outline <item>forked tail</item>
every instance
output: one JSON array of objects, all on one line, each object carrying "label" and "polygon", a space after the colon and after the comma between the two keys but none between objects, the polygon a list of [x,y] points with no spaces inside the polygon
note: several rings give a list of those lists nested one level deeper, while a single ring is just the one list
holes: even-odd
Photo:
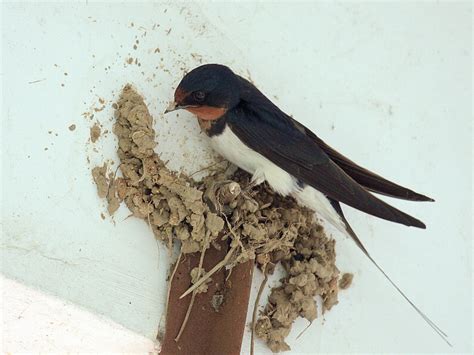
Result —
[{"label": "forked tail", "polygon": [[425,321],[451,348],[452,344],[448,341],[448,335],[444,332],[427,316],[408,298],[405,294],[391,279],[377,263],[370,255],[367,250],[364,246],[347,221],[344,215],[341,207],[338,201],[330,199],[332,205],[339,215],[345,224],[347,232],[352,238],[357,245],[378,270],[381,272],[390,283],[399,293],[413,308]]}]

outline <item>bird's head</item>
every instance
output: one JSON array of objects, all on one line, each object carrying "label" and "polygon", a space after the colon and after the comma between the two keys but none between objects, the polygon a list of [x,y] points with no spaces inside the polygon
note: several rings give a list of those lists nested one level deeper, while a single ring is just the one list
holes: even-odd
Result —
[{"label": "bird's head", "polygon": [[166,113],[179,109],[184,109],[196,115],[203,120],[214,120],[219,118],[239,103],[240,99],[240,83],[238,77],[226,66],[215,64],[206,64],[196,68],[184,76],[177,88],[174,95],[174,100],[165,112]]}]

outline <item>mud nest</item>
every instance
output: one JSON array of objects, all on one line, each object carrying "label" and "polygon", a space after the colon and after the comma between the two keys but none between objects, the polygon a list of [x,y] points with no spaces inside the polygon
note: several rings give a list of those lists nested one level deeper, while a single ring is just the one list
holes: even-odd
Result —
[{"label": "mud nest", "polygon": [[[335,242],[326,236],[321,225],[316,222],[312,211],[300,206],[291,198],[278,196],[265,184],[249,188],[249,175],[239,169],[231,175],[226,169],[218,169],[199,182],[190,177],[170,171],[154,150],[156,144],[152,118],[142,98],[131,86],[126,85],[115,107],[115,117],[114,132],[118,139],[118,150],[120,177],[106,164],[94,168],[92,173],[100,197],[107,198],[109,215],[112,215],[124,201],[133,216],[144,220],[150,227],[156,238],[162,241],[171,249],[175,243],[179,243],[182,254],[202,252],[209,248],[219,248],[218,239],[227,240],[230,248],[221,266],[231,269],[239,263],[254,259],[257,266],[267,274],[271,274],[278,263],[282,265],[286,274],[280,281],[280,285],[272,289],[267,303],[254,326],[256,335],[265,341],[272,351],[277,352],[291,349],[285,341],[296,318],[302,317],[311,322],[318,316],[316,296],[322,297],[322,313],[337,303],[339,272],[335,264]],[[212,277],[207,270],[192,270],[193,290],[205,292],[207,283]]]}]

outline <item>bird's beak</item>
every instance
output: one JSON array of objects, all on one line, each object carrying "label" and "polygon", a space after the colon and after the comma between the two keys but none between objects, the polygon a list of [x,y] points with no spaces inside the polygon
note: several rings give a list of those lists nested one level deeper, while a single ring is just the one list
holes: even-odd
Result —
[{"label": "bird's beak", "polygon": [[178,105],[176,102],[172,101],[169,105],[164,112],[164,114],[166,114],[173,111],[186,108],[187,106],[182,105]]}]

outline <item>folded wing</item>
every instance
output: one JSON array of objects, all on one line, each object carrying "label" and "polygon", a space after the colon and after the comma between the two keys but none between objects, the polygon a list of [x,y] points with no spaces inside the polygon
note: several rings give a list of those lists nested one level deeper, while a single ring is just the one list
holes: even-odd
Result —
[{"label": "folded wing", "polygon": [[371,194],[352,177],[336,164],[316,142],[303,132],[297,128],[289,118],[270,111],[255,112],[243,106],[229,115],[227,122],[232,130],[246,145],[255,150],[280,167],[295,177],[318,190],[330,198],[380,218],[410,226],[421,228],[426,228],[423,222],[389,205]]},{"label": "folded wing", "polygon": [[413,201],[434,201],[433,199],[392,182],[362,167],[340,153],[328,145],[308,128],[296,121],[292,119],[293,123],[313,141],[342,169],[358,183],[367,189],[376,193],[392,197]]}]

